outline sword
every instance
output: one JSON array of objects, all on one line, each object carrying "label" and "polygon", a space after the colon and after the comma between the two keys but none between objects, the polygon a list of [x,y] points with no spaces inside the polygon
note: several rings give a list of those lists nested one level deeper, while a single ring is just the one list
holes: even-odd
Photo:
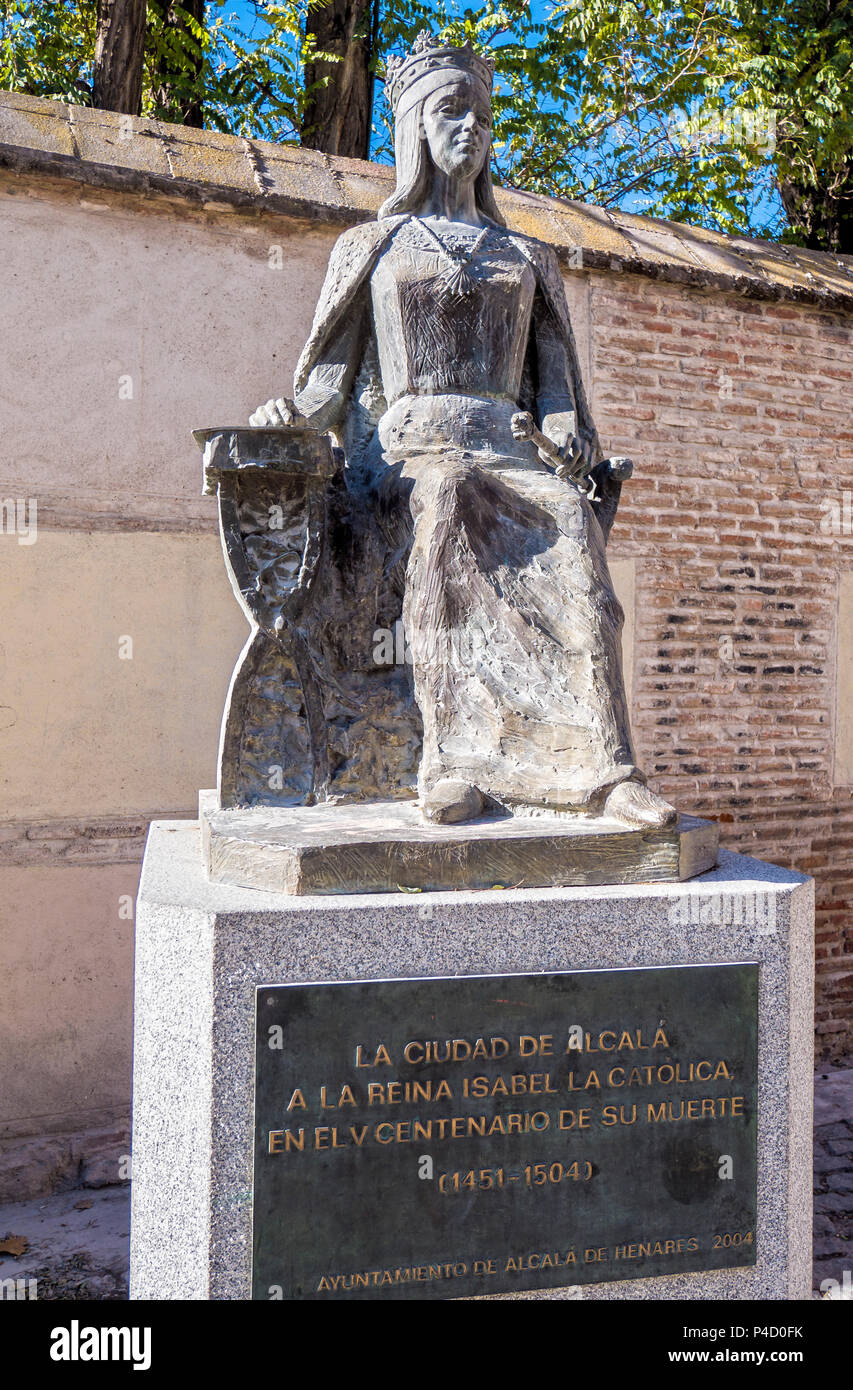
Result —
[{"label": "sword", "polygon": [[[583,481],[595,466],[584,457],[578,438],[573,438],[569,452],[565,453],[537,427],[530,412],[518,412],[511,417],[510,426],[514,438],[520,441],[529,441],[533,443],[543,461],[553,467],[559,478]],[[615,457],[603,460],[601,466],[615,479],[622,481],[631,476],[633,464],[629,458]]]}]

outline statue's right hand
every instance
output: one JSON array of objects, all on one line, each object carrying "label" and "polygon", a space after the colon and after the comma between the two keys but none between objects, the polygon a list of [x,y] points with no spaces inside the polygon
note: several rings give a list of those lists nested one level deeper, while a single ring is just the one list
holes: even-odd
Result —
[{"label": "statue's right hand", "polygon": [[257,409],[249,418],[249,425],[257,427],[272,427],[276,428],[297,425],[303,423],[303,418],[298,411],[293,401],[286,397],[271,399]]},{"label": "statue's right hand", "polygon": [[593,455],[591,443],[575,435],[565,446],[562,452],[563,460],[556,470],[557,476],[563,479],[584,479],[591,472]]}]

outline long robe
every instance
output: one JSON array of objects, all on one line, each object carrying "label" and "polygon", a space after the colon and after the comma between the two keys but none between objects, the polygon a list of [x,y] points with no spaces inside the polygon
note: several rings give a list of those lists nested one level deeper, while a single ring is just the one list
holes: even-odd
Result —
[{"label": "long robe", "polygon": [[[596,507],[578,486],[561,481],[508,436],[508,417],[513,409],[530,409],[538,423],[568,418],[599,460],[600,447],[585,395],[556,256],[542,244],[513,233],[500,234],[534,272],[537,300],[523,352],[527,368],[514,401],[482,401],[483,439],[469,420],[480,404],[449,396],[445,420],[433,399],[441,379],[388,404],[386,377],[394,376],[387,343],[378,342],[370,279],[407,217],[355,227],[341,236],[334,249],[312,329],[294,378],[297,405],[308,410],[328,402],[347,457],[346,487],[358,500],[362,532],[378,527],[386,546],[382,569],[392,597],[399,596],[411,655],[414,694],[424,727],[417,786],[422,795],[443,777],[456,777],[475,785],[493,806],[596,810],[612,785],[629,777],[643,780],[634,762],[621,666],[622,614],[608,574],[604,544],[614,508],[612,494]],[[361,795],[355,779],[327,783],[326,794]],[[465,418],[454,436],[457,403]],[[412,794],[408,780],[393,794]],[[377,556],[369,536],[365,548]]]}]

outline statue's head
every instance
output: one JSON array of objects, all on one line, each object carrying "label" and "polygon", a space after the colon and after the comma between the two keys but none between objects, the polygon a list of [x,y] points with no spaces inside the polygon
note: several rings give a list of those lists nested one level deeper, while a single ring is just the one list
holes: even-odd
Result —
[{"label": "statue's head", "polygon": [[388,59],[386,90],[395,118],[396,190],[379,211],[380,218],[419,210],[429,192],[434,167],[451,177],[473,182],[477,207],[484,216],[503,226],[503,220],[495,204],[490,165],[491,133],[491,97],[494,63],[476,54],[468,44],[464,49],[440,44],[429,32],[421,32],[408,56]]}]

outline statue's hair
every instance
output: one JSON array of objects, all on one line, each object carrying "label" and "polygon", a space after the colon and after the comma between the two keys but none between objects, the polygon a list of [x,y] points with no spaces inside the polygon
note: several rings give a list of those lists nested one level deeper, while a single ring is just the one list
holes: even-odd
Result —
[{"label": "statue's hair", "polygon": [[[424,100],[416,103],[395,122],[396,189],[379,209],[377,218],[381,219],[404,213],[416,213],[423,204],[430,191],[433,163],[426,137],[422,132],[422,117]],[[497,207],[491,173],[490,156],[488,151],[482,168],[476,179],[474,189],[476,207],[481,214],[499,226],[505,226],[505,220]]]}]

